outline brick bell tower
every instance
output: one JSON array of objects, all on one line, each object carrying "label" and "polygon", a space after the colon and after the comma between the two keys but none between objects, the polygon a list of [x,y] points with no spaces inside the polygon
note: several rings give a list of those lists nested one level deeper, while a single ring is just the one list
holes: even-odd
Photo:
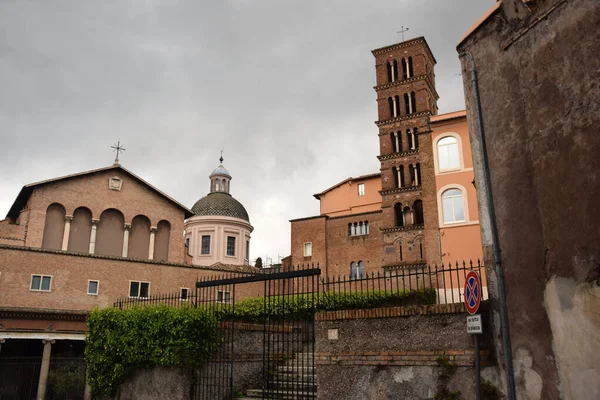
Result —
[{"label": "brick bell tower", "polygon": [[439,230],[434,163],[429,116],[437,114],[437,98],[433,68],[436,62],[428,45],[422,36],[399,43],[373,50],[376,63],[376,83],[375,90],[377,94],[379,135],[382,188],[381,192],[383,217],[381,230],[383,241],[383,269],[440,263],[439,240]]}]

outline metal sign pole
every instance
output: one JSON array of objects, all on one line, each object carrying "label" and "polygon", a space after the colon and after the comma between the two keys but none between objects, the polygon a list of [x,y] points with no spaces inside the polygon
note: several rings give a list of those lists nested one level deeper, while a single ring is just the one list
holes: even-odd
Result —
[{"label": "metal sign pole", "polygon": [[476,400],[481,400],[480,373],[480,357],[479,334],[474,334],[475,352],[475,373],[476,371],[475,380],[475,388]]}]

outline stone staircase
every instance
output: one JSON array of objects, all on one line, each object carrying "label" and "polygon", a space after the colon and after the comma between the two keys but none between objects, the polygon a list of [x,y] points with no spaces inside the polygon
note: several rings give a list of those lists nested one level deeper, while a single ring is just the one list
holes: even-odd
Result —
[{"label": "stone staircase", "polygon": [[313,400],[317,398],[316,378],[314,368],[314,358],[313,343],[309,345],[305,345],[302,353],[295,354],[295,356],[276,368],[276,370],[269,379],[268,389],[247,389],[243,399],[261,399],[294,400]]}]

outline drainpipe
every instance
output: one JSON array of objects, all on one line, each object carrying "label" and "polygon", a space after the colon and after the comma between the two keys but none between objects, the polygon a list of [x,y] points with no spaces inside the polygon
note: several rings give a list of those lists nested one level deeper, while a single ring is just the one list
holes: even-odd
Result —
[{"label": "drainpipe", "polygon": [[488,158],[487,154],[484,130],[478,84],[477,72],[473,55],[468,52],[459,53],[459,58],[466,56],[470,59],[472,64],[471,73],[472,88],[475,107],[475,112],[476,126],[479,140],[480,160],[483,167],[483,178],[485,183],[484,188],[489,217],[496,273],[498,284],[498,297],[505,365],[507,385],[508,400],[516,400],[512,352],[510,337],[508,316],[505,293],[505,285],[504,278],[496,219],[495,210],[493,200]]}]

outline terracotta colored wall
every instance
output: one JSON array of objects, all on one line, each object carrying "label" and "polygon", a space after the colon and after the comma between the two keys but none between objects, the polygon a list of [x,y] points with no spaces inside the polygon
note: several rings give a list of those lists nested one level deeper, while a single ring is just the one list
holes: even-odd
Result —
[{"label": "terracotta colored wall", "polygon": [[[468,126],[466,116],[448,120],[434,121],[445,116],[436,116],[431,124],[432,130],[432,145],[434,157],[440,230],[440,236],[442,252],[442,260],[445,264],[458,261],[483,259],[483,255],[481,239],[479,232],[479,210],[477,204],[477,193],[473,184],[474,178],[473,165]],[[444,191],[452,188],[457,188],[463,192],[465,209],[465,222],[461,223],[444,225],[442,210],[441,196]],[[447,136],[457,138],[459,145],[460,168],[452,171],[440,172],[438,161],[437,142]]]},{"label": "terracotta colored wall", "polygon": [[[371,178],[358,180],[353,180],[333,189],[320,197],[320,211],[321,215],[335,216],[374,211],[380,209],[381,197],[379,193],[381,189],[381,180],[379,175]],[[358,196],[358,184],[365,184],[365,192],[364,196]]]}]

